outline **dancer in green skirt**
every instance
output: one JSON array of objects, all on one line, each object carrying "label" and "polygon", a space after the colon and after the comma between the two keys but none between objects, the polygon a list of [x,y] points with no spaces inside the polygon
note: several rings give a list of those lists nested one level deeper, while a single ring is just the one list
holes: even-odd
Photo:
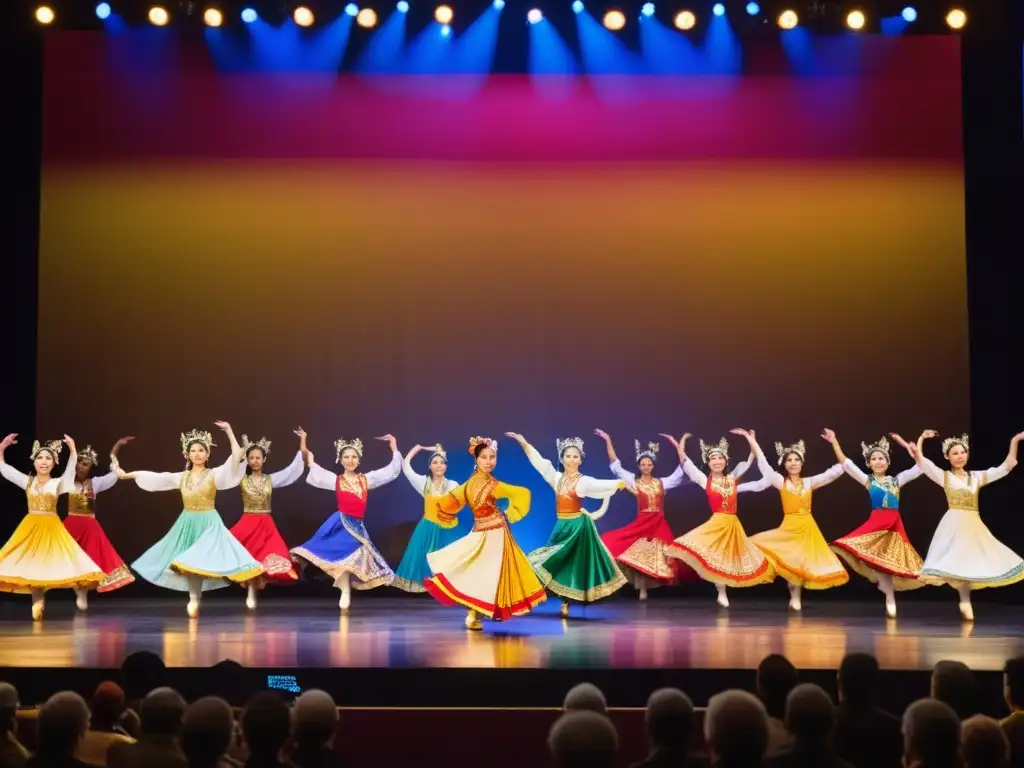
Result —
[{"label": "dancer in green skirt", "polygon": [[[611,496],[625,485],[621,480],[600,480],[581,474],[578,469],[584,458],[583,441],[577,437],[559,439],[556,444],[563,471],[559,471],[519,434],[506,433],[521,445],[532,465],[555,491],[557,522],[546,545],[529,554],[528,559],[545,587],[562,598],[561,616],[568,617],[570,600],[586,603],[593,602],[614,593],[626,583],[625,577],[600,538],[594,521],[606,512]],[[603,500],[597,512],[590,512],[582,508],[583,497]]]}]

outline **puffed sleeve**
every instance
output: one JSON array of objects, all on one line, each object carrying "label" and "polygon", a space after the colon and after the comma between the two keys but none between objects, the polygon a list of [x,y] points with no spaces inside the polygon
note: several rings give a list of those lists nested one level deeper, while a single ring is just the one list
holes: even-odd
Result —
[{"label": "puffed sleeve", "polygon": [[337,475],[329,470],[324,469],[314,462],[309,465],[309,471],[307,475],[307,484],[325,490],[335,490],[337,485]]},{"label": "puffed sleeve", "polygon": [[294,483],[300,478],[304,470],[304,465],[302,453],[298,451],[290,465],[283,469],[270,475],[272,487],[275,489],[285,487]]},{"label": "puffed sleeve", "polygon": [[866,487],[869,481],[868,475],[859,468],[851,459],[847,458],[841,465],[845,472],[862,486]]},{"label": "puffed sleeve", "polygon": [[496,499],[507,499],[508,506],[504,513],[511,524],[523,519],[528,513],[530,508],[531,494],[529,488],[514,486],[499,482],[492,493]]},{"label": "puffed sleeve", "polygon": [[534,468],[551,487],[556,488],[560,474],[549,460],[545,458],[531,445],[527,444],[525,447],[525,452],[528,459]]},{"label": "puffed sleeve", "polygon": [[143,490],[149,492],[172,491],[180,488],[184,472],[171,473],[163,472],[137,471],[129,473],[129,478],[134,480],[137,486]]},{"label": "puffed sleeve", "polygon": [[751,467],[755,461],[755,456],[753,452],[751,452],[747,459],[741,462],[736,466],[731,474],[735,480],[739,480]]},{"label": "puffed sleeve", "polygon": [[944,472],[937,467],[931,460],[924,456],[920,456],[918,464],[926,476],[934,482],[941,486],[945,485]]},{"label": "puffed sleeve", "polygon": [[636,493],[635,475],[627,470],[623,467],[620,460],[617,459],[610,464],[610,471],[618,478],[625,482],[625,487]]},{"label": "puffed sleeve", "polygon": [[825,471],[811,477],[808,481],[812,489],[816,489],[832,483],[844,473],[844,465],[837,463]]},{"label": "puffed sleeve", "polygon": [[737,485],[736,489],[737,493],[750,492],[759,492],[773,486],[772,479],[770,476],[761,476],[763,477],[756,481],[750,481],[743,483]]},{"label": "puffed sleeve", "polygon": [[392,460],[387,466],[370,472],[365,475],[368,490],[380,487],[394,480],[401,474],[403,459],[402,454],[397,450],[393,452]]},{"label": "puffed sleeve", "polygon": [[402,469],[408,481],[421,496],[425,495],[427,480],[426,476],[416,473],[412,467],[411,462],[407,459],[403,459]]},{"label": "puffed sleeve", "polygon": [[77,453],[73,451],[69,453],[65,468],[61,476],[57,493],[63,494],[75,491],[75,479],[77,460]]},{"label": "puffed sleeve", "polygon": [[240,484],[243,473],[239,473],[239,458],[235,455],[231,455],[224,463],[216,468],[213,472],[215,485],[218,490],[226,490],[237,487]]},{"label": "puffed sleeve", "polygon": [[996,467],[990,468],[981,473],[981,484],[984,485],[994,482],[1005,477],[1009,474],[1010,471],[1005,462]]},{"label": "puffed sleeve", "polygon": [[27,489],[29,480],[27,475],[19,471],[5,461],[0,463],[0,474],[6,479],[24,490]]},{"label": "puffed sleeve", "polygon": [[695,465],[691,459],[687,458],[682,466],[683,471],[690,480],[702,488],[706,487],[707,483],[707,476]]},{"label": "puffed sleeve", "polygon": [[898,474],[895,479],[897,486],[901,488],[908,483],[920,477],[923,473],[922,468],[915,464],[912,468],[903,471]]},{"label": "puffed sleeve", "polygon": [[93,492],[97,494],[109,489],[118,482],[118,476],[116,470],[111,469],[108,473],[93,478],[92,483]]},{"label": "puffed sleeve", "polygon": [[762,474],[762,479],[767,479],[770,485],[778,489],[783,488],[783,477],[770,465],[762,451],[757,450],[757,461],[758,467]]},{"label": "puffed sleeve", "polygon": [[660,479],[663,485],[664,490],[667,491],[679,486],[680,485],[685,482],[686,478],[682,465],[677,464],[676,468],[670,475]]}]

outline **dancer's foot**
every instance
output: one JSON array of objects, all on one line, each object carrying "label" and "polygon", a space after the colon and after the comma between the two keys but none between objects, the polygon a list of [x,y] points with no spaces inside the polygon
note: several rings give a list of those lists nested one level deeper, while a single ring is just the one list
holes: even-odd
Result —
[{"label": "dancer's foot", "polygon": [[717,589],[717,602],[720,607],[725,608],[729,608],[729,601],[727,596],[726,589],[723,585],[716,585]]},{"label": "dancer's foot", "polygon": [[474,631],[478,631],[482,630],[482,622],[479,615],[481,614],[470,608],[465,619],[465,625],[468,630]]},{"label": "dancer's foot", "polygon": [[646,586],[641,586],[639,592],[639,601],[646,601],[648,598],[648,592]]},{"label": "dancer's foot", "polygon": [[254,585],[250,584],[248,588],[248,592],[246,602],[247,609],[251,611],[255,611],[257,607],[257,590]]},{"label": "dancer's foot", "polygon": [[974,616],[972,604],[969,602],[960,602],[959,607],[961,615],[963,621],[970,622],[974,622]]},{"label": "dancer's foot", "polygon": [[341,591],[341,594],[339,602],[339,607],[342,613],[348,613],[351,602],[351,591],[346,589]]},{"label": "dancer's foot", "polygon": [[76,590],[76,605],[79,611],[86,611],[88,608],[88,592],[85,590]]},{"label": "dancer's foot", "polygon": [[194,619],[198,617],[199,613],[199,602],[191,598],[186,607],[187,614],[190,618]]},{"label": "dancer's foot", "polygon": [[45,603],[41,598],[32,602],[32,617],[34,621],[40,621],[43,619]]},{"label": "dancer's foot", "polygon": [[897,615],[896,603],[894,598],[887,597],[885,605],[885,610],[887,618],[891,619],[895,619]]},{"label": "dancer's foot", "polygon": [[568,601],[562,601],[560,610],[560,614],[562,618],[569,618],[569,605]]}]

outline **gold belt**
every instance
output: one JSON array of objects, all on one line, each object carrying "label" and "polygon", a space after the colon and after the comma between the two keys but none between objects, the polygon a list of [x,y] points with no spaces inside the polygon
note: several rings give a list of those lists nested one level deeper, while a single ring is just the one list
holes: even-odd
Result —
[{"label": "gold belt", "polygon": [[77,516],[94,518],[96,513],[90,512],[85,512],[69,511],[69,516]]},{"label": "gold belt", "polygon": [[478,532],[496,529],[505,526],[505,519],[499,514],[495,514],[487,517],[476,519],[472,530]]},{"label": "gold belt", "polygon": [[243,514],[271,514],[272,511],[269,509],[251,509],[243,508]]},{"label": "gold belt", "polygon": [[560,512],[556,512],[557,519],[566,520],[574,519],[584,514],[582,510],[571,512],[566,513]]}]

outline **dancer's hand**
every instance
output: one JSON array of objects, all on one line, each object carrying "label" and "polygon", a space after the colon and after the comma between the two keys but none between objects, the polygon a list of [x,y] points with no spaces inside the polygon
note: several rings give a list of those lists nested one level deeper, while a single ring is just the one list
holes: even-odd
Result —
[{"label": "dancer's hand", "polygon": [[511,432],[505,432],[504,435],[517,441],[521,446],[525,445],[526,441],[522,434]]},{"label": "dancer's hand", "polygon": [[118,439],[115,443],[115,448],[123,446],[134,440],[136,438],[133,436],[125,436]]},{"label": "dancer's hand", "polygon": [[229,423],[225,421],[213,421],[214,425],[221,429],[222,431],[227,432],[231,431],[231,427]]},{"label": "dancer's hand", "polygon": [[611,439],[608,433],[600,429],[595,429],[594,434],[609,443],[610,443]]},{"label": "dancer's hand", "polygon": [[398,450],[396,438],[390,434],[387,434],[374,438],[388,443],[393,453]]},{"label": "dancer's hand", "polygon": [[752,448],[756,446],[756,438],[754,430],[747,430],[739,428],[730,430],[730,433],[742,436],[746,439]]},{"label": "dancer's hand", "polygon": [[660,436],[664,438],[678,450],[680,446],[679,442],[673,435],[665,433],[659,433],[659,437]]},{"label": "dancer's hand", "polygon": [[76,453],[76,445],[74,440],[69,435],[65,434],[63,437],[64,441],[67,445],[70,453]]},{"label": "dancer's hand", "polygon": [[895,442],[907,450],[909,448],[909,444],[900,434],[893,432],[888,436],[892,437]]},{"label": "dancer's hand", "polygon": [[17,433],[11,433],[6,435],[0,443],[0,451],[4,450],[8,447],[14,444],[17,444]]},{"label": "dancer's hand", "polygon": [[928,439],[933,438],[938,436],[938,432],[934,430],[930,429],[925,429],[921,434],[921,439]]},{"label": "dancer's hand", "polygon": [[293,430],[293,433],[300,438],[300,445],[305,445],[307,440],[307,434],[303,428],[300,426]]},{"label": "dancer's hand", "polygon": [[831,429],[825,428],[822,433],[821,436],[825,441],[833,445],[837,444],[837,437],[835,432]]}]

